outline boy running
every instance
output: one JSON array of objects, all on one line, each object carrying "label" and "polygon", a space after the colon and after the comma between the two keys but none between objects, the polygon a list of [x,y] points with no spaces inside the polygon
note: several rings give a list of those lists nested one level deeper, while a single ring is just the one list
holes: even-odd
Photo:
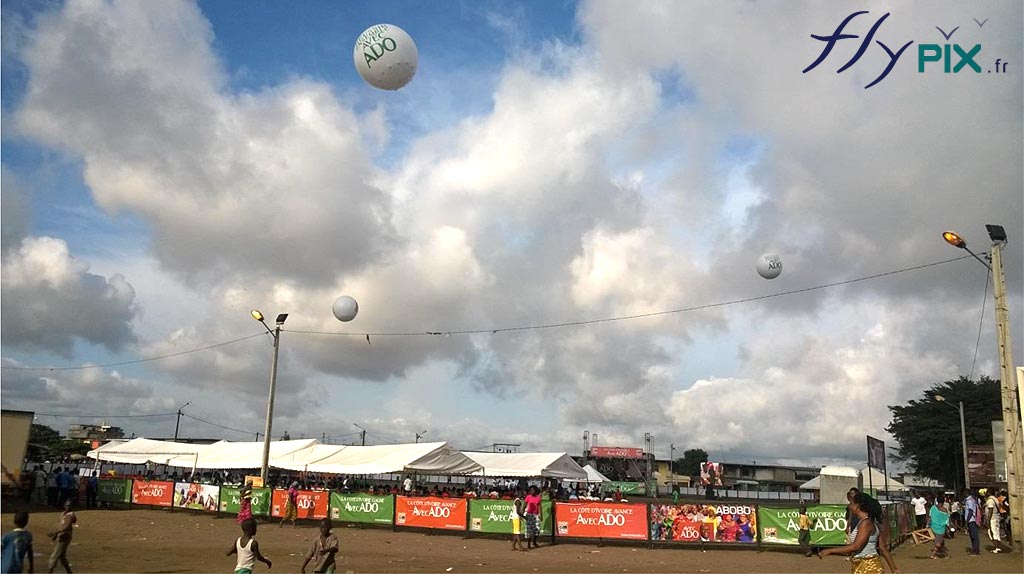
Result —
[{"label": "boy running", "polygon": [[272,566],[271,561],[263,556],[260,552],[255,536],[257,531],[257,524],[254,519],[250,519],[243,522],[241,526],[243,536],[239,537],[226,555],[238,554],[234,574],[252,574],[256,559],[266,564],[269,570]]},{"label": "boy running", "polygon": [[323,519],[319,525],[320,535],[314,542],[300,570],[302,574],[305,574],[307,566],[312,559],[315,565],[314,570],[315,573],[325,573],[334,574],[336,565],[335,557],[339,549],[339,542],[337,537],[332,532],[332,524],[330,519]]}]

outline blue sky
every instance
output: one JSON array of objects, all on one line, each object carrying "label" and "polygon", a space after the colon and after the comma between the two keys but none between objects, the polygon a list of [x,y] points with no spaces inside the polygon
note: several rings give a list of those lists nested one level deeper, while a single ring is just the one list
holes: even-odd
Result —
[{"label": "blue sky", "polygon": [[[1021,251],[1021,77],[920,74],[908,56],[882,84],[864,91],[883,54],[872,50],[849,72],[833,73],[855,48],[842,44],[819,71],[800,73],[822,48],[809,34],[830,31],[847,14],[845,6],[813,3],[641,3],[627,11],[617,2],[261,2],[144,3],[7,2],[3,12],[3,406],[66,416],[167,414],[185,402],[196,417],[252,432],[262,428],[271,346],[261,337],[161,360],[101,368],[82,367],[181,353],[260,333],[248,311],[287,312],[275,430],[296,436],[347,435],[360,423],[379,441],[411,440],[418,431],[465,448],[517,441],[529,450],[575,449],[585,429],[618,446],[636,446],[649,431],[661,456],[671,443],[744,459],[824,462],[862,457],[863,435],[884,436],[888,405],[909,400],[927,387],[963,374],[973,355],[985,274],[967,261],[842,287],[690,312],[595,325],[468,335],[395,337],[361,334],[498,328],[647,314],[811,287],[956,257],[937,235],[953,227],[982,249],[985,222],[1006,225],[1011,255]],[[913,2],[892,10],[883,37],[929,41],[934,22],[962,23],[962,42],[982,42],[984,58],[1021,53],[1020,6]],[[380,22],[402,26],[416,42],[420,62],[413,82],[395,92],[374,89],[353,67],[352,47],[359,32]],[[992,320],[983,323],[977,374],[997,372]],[[120,420],[138,435],[170,435],[173,416]],[[329,317],[330,302],[343,293],[360,300],[360,316],[344,325]],[[785,273],[773,282],[756,277],[753,262],[768,251],[782,256]],[[1011,310],[1021,324],[1020,256],[1007,255]],[[186,434],[242,439],[243,434],[190,420]],[[972,29],[975,12],[991,13],[991,27]]]}]

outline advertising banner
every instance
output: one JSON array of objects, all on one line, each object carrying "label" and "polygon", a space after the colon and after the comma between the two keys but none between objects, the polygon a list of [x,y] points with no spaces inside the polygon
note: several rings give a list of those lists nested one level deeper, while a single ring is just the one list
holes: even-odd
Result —
[{"label": "advertising banner", "polygon": [[330,497],[330,508],[331,518],[347,522],[386,524],[392,524],[394,516],[394,497],[390,495],[347,494],[331,492]]},{"label": "advertising banner", "polygon": [[466,523],[467,500],[463,499],[449,499],[433,497],[411,497],[397,496],[395,502],[396,507],[395,518],[395,525],[400,526],[453,530],[466,530]]},{"label": "advertising banner", "polygon": [[[328,517],[329,491],[311,491],[299,490],[297,496],[297,519],[322,519]],[[271,503],[271,517],[284,517],[288,495],[287,490],[275,489],[272,494]]]},{"label": "advertising banner", "polygon": [[171,507],[173,499],[174,487],[174,482],[134,480],[132,483],[132,490],[131,501],[133,504]]},{"label": "advertising banner", "polygon": [[[511,516],[513,500],[474,499],[469,501],[470,523],[470,530],[474,532],[512,534]],[[541,502],[541,535],[550,535],[552,531],[552,502],[546,499]],[[522,530],[525,534],[525,524],[521,524]]]},{"label": "advertising banner", "polygon": [[753,505],[735,504],[694,504],[666,505],[652,504],[650,509],[651,515],[651,539],[657,541],[736,543],[755,543],[757,528],[756,509]]},{"label": "advertising banner", "polygon": [[214,512],[218,511],[219,503],[220,490],[219,486],[206,484],[177,482],[174,486],[173,504],[175,507]]},{"label": "advertising banner", "polygon": [[643,451],[641,448],[619,447],[607,447],[595,446],[590,449],[590,457],[597,458],[614,458],[643,459]]},{"label": "advertising banner", "polygon": [[557,502],[556,507],[557,535],[563,537],[604,538],[638,539],[647,540],[648,528],[646,517],[647,509],[645,504],[597,503],[565,503]]},{"label": "advertising banner", "polygon": [[132,481],[129,479],[104,479],[98,481],[98,500],[102,502],[113,503],[130,503],[132,500]]},{"label": "advertising banner", "polygon": [[641,482],[609,481],[603,484],[602,488],[604,493],[614,493],[616,489],[619,489],[623,495],[643,495],[647,492],[645,483]]},{"label": "advertising banner", "polygon": [[[798,545],[799,532],[799,510],[795,508],[774,508],[761,506],[758,510],[758,523],[762,543],[770,544]],[[845,512],[847,506],[836,504],[807,506],[807,515],[813,520],[810,532],[812,545],[846,545],[845,531],[846,525]]]},{"label": "advertising banner", "polygon": [[[220,511],[223,512],[236,514],[239,512],[241,499],[240,493],[241,487],[223,486],[220,489]],[[252,490],[251,503],[251,509],[254,516],[268,516],[270,513],[271,497],[271,490],[268,488],[255,488]]]}]

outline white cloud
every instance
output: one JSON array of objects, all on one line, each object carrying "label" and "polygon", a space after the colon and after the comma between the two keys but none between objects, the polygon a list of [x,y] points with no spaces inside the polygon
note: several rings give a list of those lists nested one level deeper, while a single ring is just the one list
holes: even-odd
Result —
[{"label": "white cloud", "polygon": [[134,340],[131,323],[135,312],[133,287],[119,274],[105,277],[89,273],[89,266],[71,256],[64,241],[48,237],[28,237],[23,240],[20,247],[5,254],[3,261],[3,315],[2,330],[5,347],[49,351],[69,357],[76,338],[103,345],[116,351]]}]

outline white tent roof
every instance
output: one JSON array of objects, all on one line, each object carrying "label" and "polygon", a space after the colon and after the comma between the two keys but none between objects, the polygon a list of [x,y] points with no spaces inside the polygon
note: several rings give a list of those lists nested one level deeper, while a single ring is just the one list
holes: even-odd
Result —
[{"label": "white tent roof", "polygon": [[582,468],[587,473],[587,478],[585,482],[592,483],[599,483],[610,482],[610,480],[591,465],[588,464]]},{"label": "white tent roof", "polygon": [[[234,442],[222,441],[212,445],[206,450],[200,453],[196,467],[202,469],[252,469],[261,467],[264,447],[264,442]],[[309,449],[320,443],[315,439],[302,439],[283,441],[270,441],[270,466],[275,466],[275,459]],[[180,466],[191,467],[193,463],[189,461],[184,465],[180,459],[171,463],[172,466]]]},{"label": "white tent roof", "polygon": [[471,474],[480,470],[480,465],[462,453],[452,448],[444,442],[367,446],[342,446],[318,445],[308,450],[273,459],[271,465],[279,468],[338,474],[376,474],[410,472],[430,474]]},{"label": "white tent roof", "polygon": [[469,452],[465,454],[481,466],[482,470],[474,474],[486,476],[515,477],[549,477],[576,480],[586,480],[588,476],[585,470],[581,467],[566,453],[503,453]]},{"label": "white tent roof", "polygon": [[[866,489],[869,485],[877,490],[883,490],[888,486],[888,491],[903,491],[908,490],[902,483],[891,477],[888,478],[887,485],[885,475],[878,470],[868,467],[860,471],[862,482],[862,486]],[[807,490],[820,490],[820,475],[801,485],[798,489]],[[870,483],[868,477],[868,472],[869,468],[871,472]]]},{"label": "white tent roof", "polygon": [[144,464],[148,462],[190,467],[195,463],[196,457],[214,445],[179,443],[168,441],[161,441],[142,438],[138,438],[125,442],[118,443],[112,442],[86,453],[91,458],[104,461],[131,464]]}]

